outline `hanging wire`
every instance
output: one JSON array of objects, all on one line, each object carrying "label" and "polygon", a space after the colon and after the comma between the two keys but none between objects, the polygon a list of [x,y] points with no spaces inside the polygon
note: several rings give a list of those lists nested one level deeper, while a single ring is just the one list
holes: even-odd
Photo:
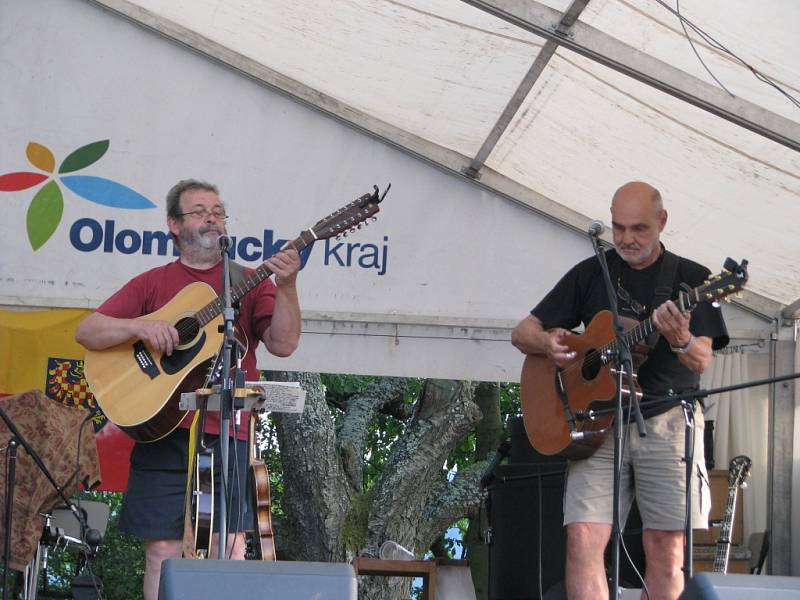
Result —
[{"label": "hanging wire", "polygon": [[732,95],[730,91],[717,79],[702,60],[697,52],[692,41],[689,36],[686,26],[693,30],[700,38],[710,46],[732,58],[750,71],[756,79],[772,87],[780,93],[799,109],[800,107],[800,101],[769,77],[758,70],[726,47],[709,34],[680,13],[679,4],[679,0],[675,0],[677,8],[673,8],[663,0],[653,0],[658,4],[678,18],[683,28],[688,41],[704,68],[725,91]]},{"label": "hanging wire", "polygon": [[709,75],[716,81],[719,86],[727,92],[731,96],[735,96],[714,74],[702,58],[696,48],[696,47],[687,30],[685,21],[680,12],[680,0],[676,0],[676,12],[679,17],[679,20],[685,36],[691,48],[699,61]]}]

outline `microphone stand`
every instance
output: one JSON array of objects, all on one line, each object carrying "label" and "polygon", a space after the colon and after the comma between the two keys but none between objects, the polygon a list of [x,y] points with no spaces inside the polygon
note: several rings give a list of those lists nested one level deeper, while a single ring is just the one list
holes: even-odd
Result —
[{"label": "microphone stand", "polygon": [[613,426],[614,452],[612,540],[611,598],[616,599],[619,595],[620,541],[621,532],[620,499],[623,435],[622,421],[623,417],[622,407],[624,382],[624,376],[627,375],[628,385],[628,399],[633,411],[640,437],[646,437],[646,428],[639,409],[634,380],[633,364],[628,341],[624,334],[624,328],[619,316],[615,290],[610,275],[604,250],[599,241],[600,230],[592,226],[589,230],[589,236],[602,270],[604,283],[613,319],[616,338],[616,360],[618,367],[615,373],[617,377]]},{"label": "microphone stand", "polygon": [[220,400],[220,426],[219,437],[221,464],[222,491],[218,494],[219,502],[219,509],[217,514],[219,559],[224,559],[226,555],[227,531],[227,492],[229,483],[228,478],[230,422],[232,418],[233,380],[231,376],[231,371],[233,364],[232,354],[236,343],[234,332],[235,313],[231,297],[230,274],[230,259],[228,253],[230,238],[223,234],[219,239],[222,260],[223,264],[222,283],[223,293],[221,297],[224,321],[220,328],[224,335],[222,351],[222,360]]},{"label": "microphone stand", "polygon": [[83,538],[88,526],[81,511],[68,498],[38,454],[31,446],[17,428],[6,412],[0,406],[0,417],[12,435],[7,447],[8,459],[8,466],[6,476],[4,528],[5,526],[3,570],[3,600],[9,600],[10,555],[13,517],[13,502],[15,487],[17,448],[21,445],[45,476],[62,500],[79,522]]}]

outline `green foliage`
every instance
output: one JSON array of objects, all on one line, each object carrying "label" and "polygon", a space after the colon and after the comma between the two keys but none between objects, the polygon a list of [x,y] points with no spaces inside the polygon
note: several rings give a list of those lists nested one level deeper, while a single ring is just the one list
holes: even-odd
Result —
[{"label": "green foliage", "polygon": [[501,414],[504,419],[510,416],[515,416],[521,414],[520,387],[518,383],[500,383],[500,404]]}]

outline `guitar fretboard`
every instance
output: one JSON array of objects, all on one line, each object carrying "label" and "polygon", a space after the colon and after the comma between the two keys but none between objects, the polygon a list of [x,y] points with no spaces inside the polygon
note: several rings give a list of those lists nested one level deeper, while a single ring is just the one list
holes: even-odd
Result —
[{"label": "guitar fretboard", "polygon": [[726,573],[728,565],[735,508],[738,486],[734,484],[729,489],[719,535],[714,561],[713,572],[718,573]]},{"label": "guitar fretboard", "polygon": [[[647,339],[656,329],[650,317],[624,333],[623,336],[629,348],[631,348]],[[618,341],[615,339],[602,348],[603,351],[608,351],[612,353],[616,353],[618,349]]]},{"label": "guitar fretboard", "polygon": [[[237,302],[274,273],[263,263],[246,278],[231,288],[231,298],[233,303]],[[223,302],[220,296],[195,313],[194,317],[202,327],[209,323],[223,312]],[[315,241],[317,237],[312,228],[304,231],[294,240],[286,244],[283,249],[292,248],[299,252]]]}]

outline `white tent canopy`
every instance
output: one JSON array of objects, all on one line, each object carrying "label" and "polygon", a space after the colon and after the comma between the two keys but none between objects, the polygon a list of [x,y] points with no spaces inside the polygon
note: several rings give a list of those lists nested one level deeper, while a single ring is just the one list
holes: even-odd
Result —
[{"label": "white tent canopy", "polygon": [[[694,44],[707,66],[735,97],[715,86],[694,53],[677,18],[658,3],[596,0],[587,4],[568,42],[600,51],[617,60],[651,67],[653,78],[670,78],[718,110],[736,111],[747,123],[764,124],[793,149],[735,125],[567,50],[557,49],[519,105],[498,142],[486,158],[480,182],[535,209],[582,229],[587,219],[606,216],[610,193],[625,180],[645,178],[661,190],[673,218],[665,241],[703,264],[716,265],[722,255],[746,255],[753,266],[747,303],[763,309],[752,294],[786,305],[800,299],[800,237],[793,234],[800,212],[800,108],[731,57],[695,39]],[[457,172],[469,166],[547,41],[468,4],[485,5],[545,29],[556,27],[568,2],[551,2],[552,9],[532,1],[476,2],[417,0],[233,3],[204,0],[101,0],[106,5],[368,131]],[[682,2],[683,14],[794,96],[800,97],[800,38],[792,33],[799,12],[795,3],[788,0],[761,5],[745,2]]]}]

